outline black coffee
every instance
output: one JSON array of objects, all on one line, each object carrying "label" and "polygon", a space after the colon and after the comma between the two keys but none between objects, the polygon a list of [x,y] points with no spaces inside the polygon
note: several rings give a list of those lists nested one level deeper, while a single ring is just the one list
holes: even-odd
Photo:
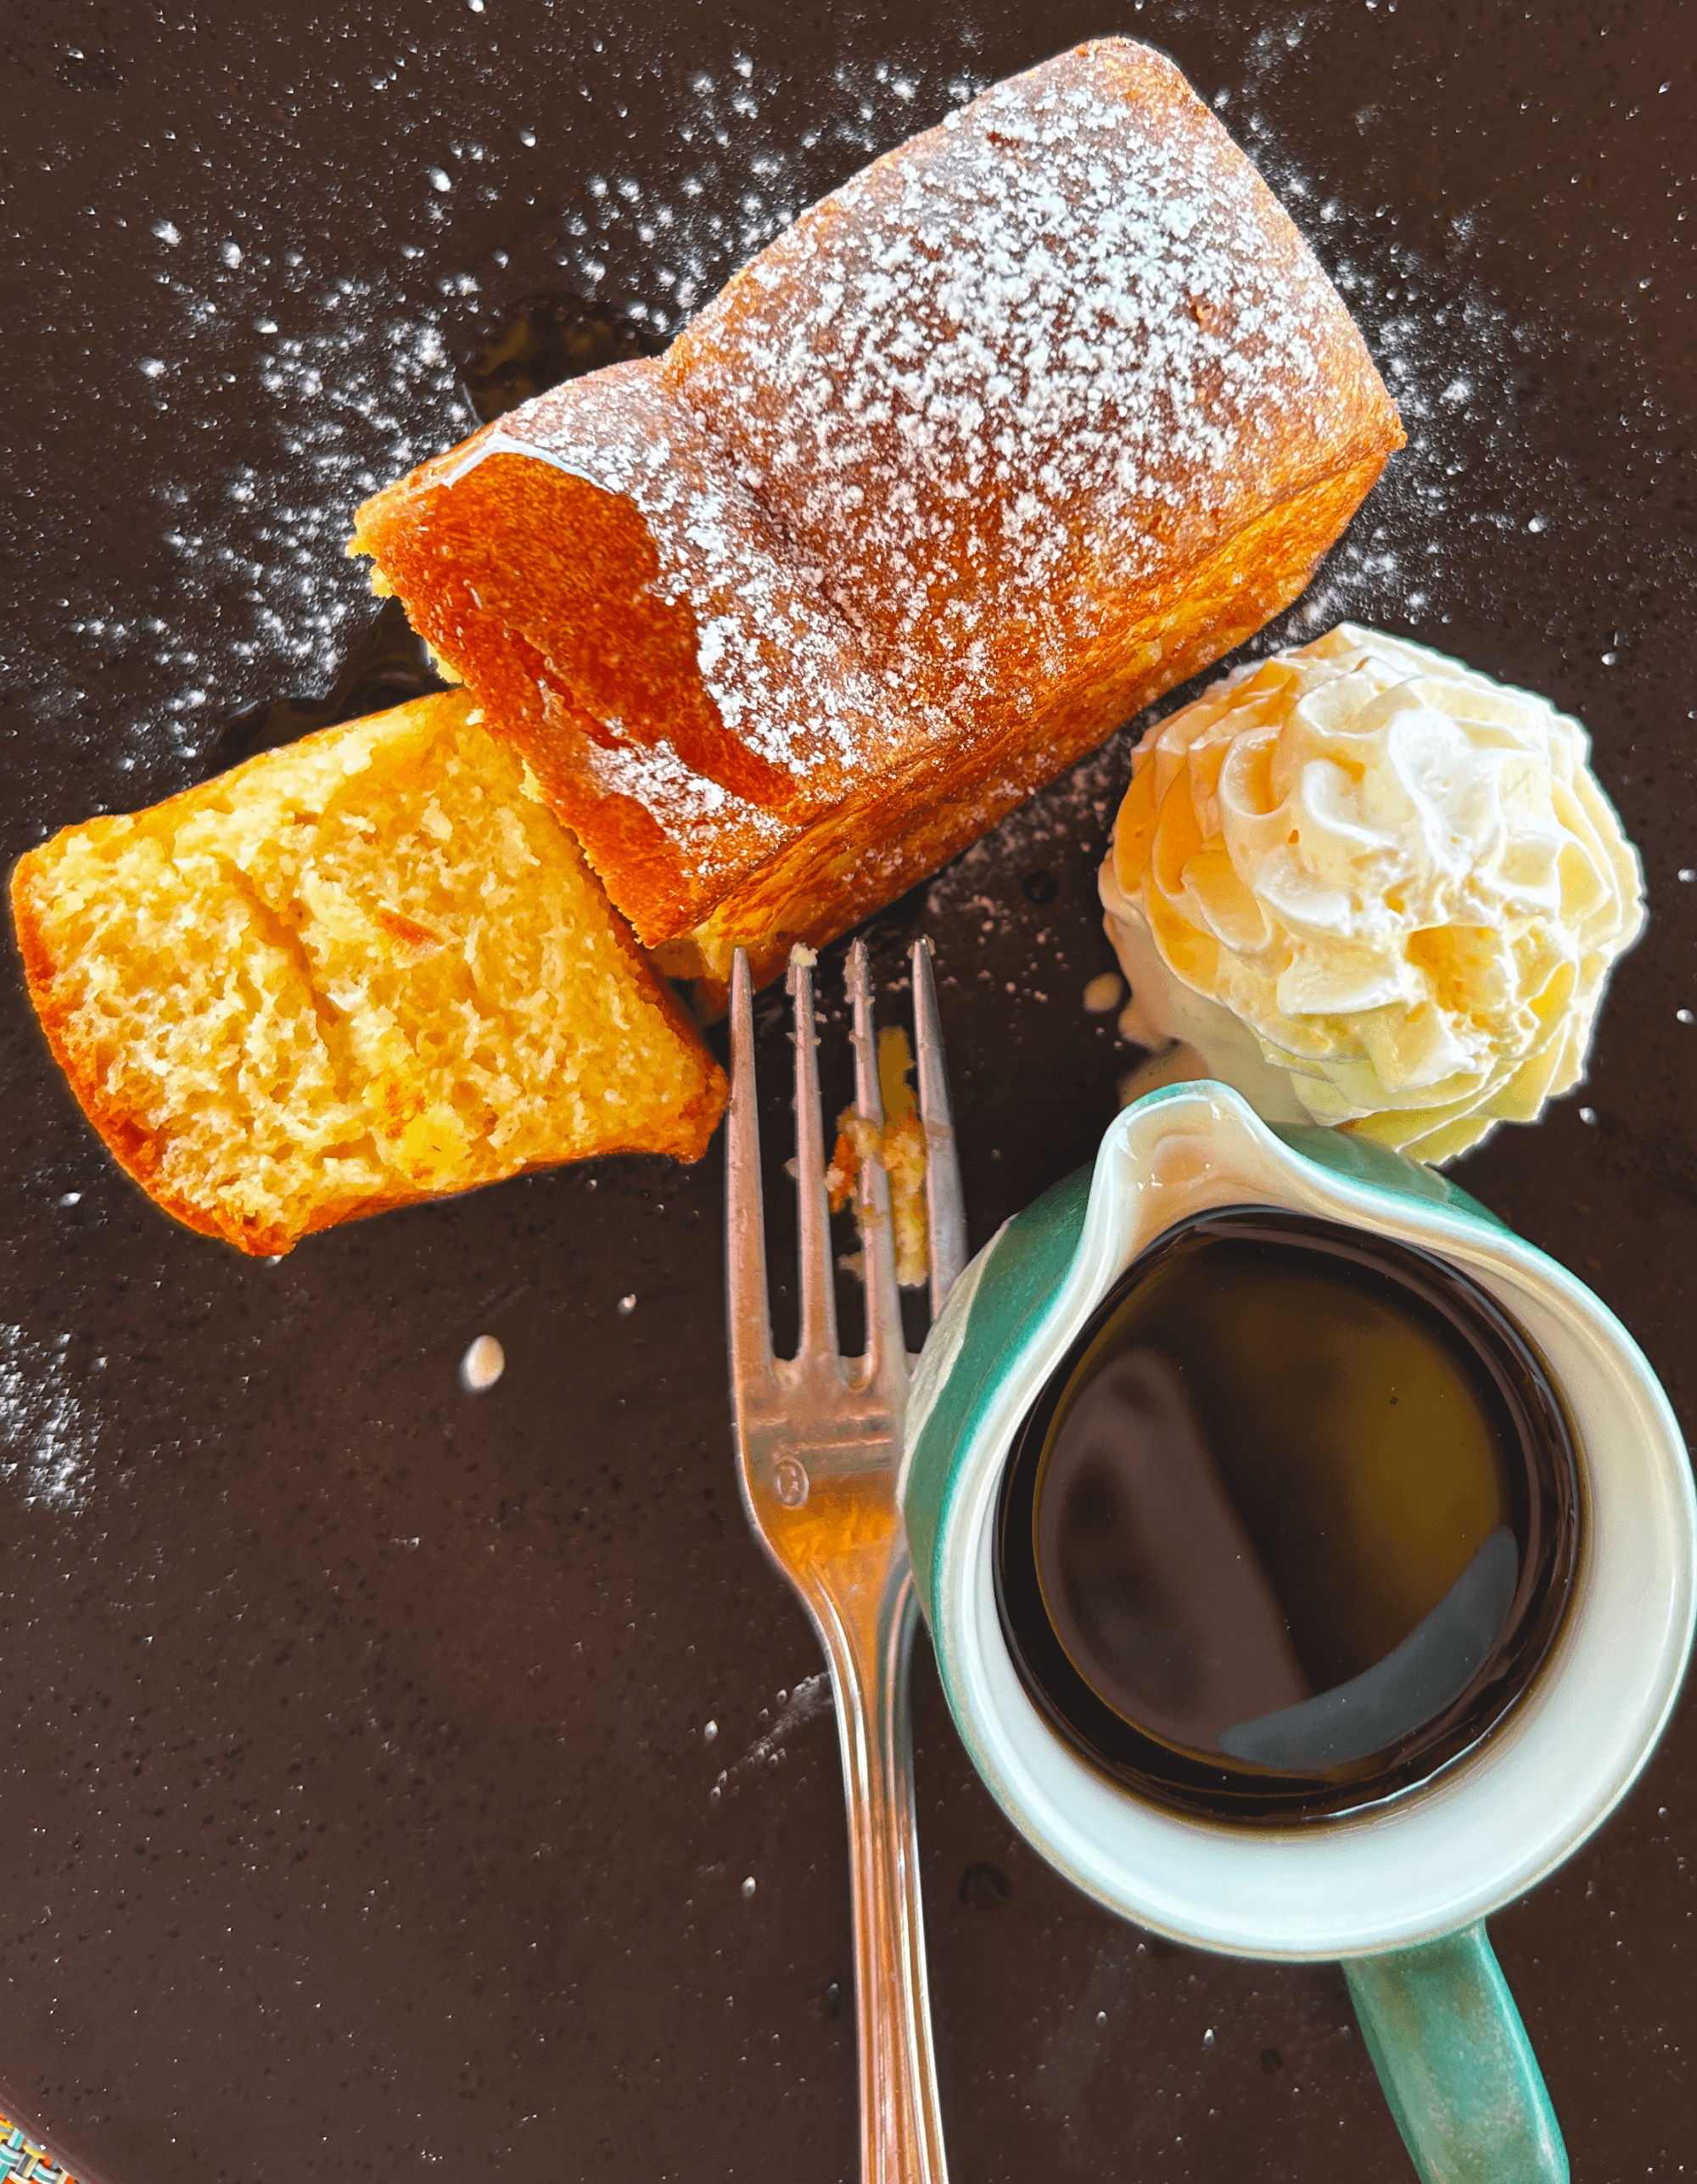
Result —
[{"label": "black coffee", "polygon": [[1168,1232],[1134,1263],[1094,1314],[1024,1422],[1008,1463],[999,1510],[997,1589],[1003,1627],[1028,1689],[1056,1728],[1101,1769],[1162,1803],[1226,1819],[1285,1821],[1368,1806],[1429,1778],[1489,1734],[1532,1682],[1559,1631],[1577,1549],[1577,1487],[1572,1441],[1560,1398],[1527,1340],[1485,1290],[1439,1257],[1372,1234],[1269,1207],[1207,1212]]}]

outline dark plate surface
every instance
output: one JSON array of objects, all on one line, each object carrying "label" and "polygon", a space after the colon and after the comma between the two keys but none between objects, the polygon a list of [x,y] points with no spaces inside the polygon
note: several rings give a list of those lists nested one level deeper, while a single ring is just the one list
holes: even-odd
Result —
[{"label": "dark plate surface", "polygon": [[[171,1226],[113,1169],[48,1064],[8,962],[4,1039],[5,1295],[0,1304],[0,2065],[34,2115],[116,2184],[323,2177],[846,2179],[855,2168],[846,1862],[835,1739],[810,1632],[745,1534],[731,1469],[721,1342],[720,1167],[613,1162],[314,1237],[279,1265],[249,1263]],[[361,493],[467,429],[453,365],[525,295],[583,285],[663,333],[795,210],[969,90],[1090,32],[1131,28],[1168,48],[1255,155],[1341,283],[1403,404],[1412,443],[1288,626],[1309,634],[1347,612],[1450,648],[1578,712],[1649,868],[1653,922],[1612,991],[1589,1088],[1465,1163],[1467,1186],[1601,1291],[1691,1413],[1697,1143],[1692,1123],[1697,924],[1692,446],[1697,11],[1686,5],[1178,4],[557,8],[531,0],[120,7],[104,0],[10,0],[4,14],[8,438],[4,856],[97,809],[134,807],[195,779],[220,725],[259,700],[328,688],[371,609],[341,545]],[[1176,1951],[1098,1912],[1017,1844],[970,1772],[921,1657],[916,1729],[933,1980],[951,2161],[958,2178],[1395,2179],[1408,2172],[1335,1969],[1246,1965]],[[1107,958],[1092,882],[1129,748],[1124,738],[877,927],[885,974],[921,924],[939,943],[974,1240],[1091,1152],[1130,1057],[1079,998]],[[1574,1865],[1494,1924],[1582,2178],[1673,2177],[1690,2159],[1697,2013],[1697,1719],[1689,1703],[1633,1800]],[[507,1346],[507,1376],[480,1398],[461,1392],[457,1360],[480,1332]],[[778,1016],[764,1033],[774,1168],[786,1147]]]}]

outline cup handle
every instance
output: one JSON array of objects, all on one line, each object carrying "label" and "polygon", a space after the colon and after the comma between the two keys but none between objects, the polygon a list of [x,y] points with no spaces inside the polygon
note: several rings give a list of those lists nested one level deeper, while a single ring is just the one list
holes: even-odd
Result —
[{"label": "cup handle", "polygon": [[1556,2120],[1531,2042],[1481,1921],[1434,1942],[1399,1952],[1345,1960],[1343,1968],[1364,2036],[1396,2123],[1423,2184],[1567,2184],[1570,2169]]}]

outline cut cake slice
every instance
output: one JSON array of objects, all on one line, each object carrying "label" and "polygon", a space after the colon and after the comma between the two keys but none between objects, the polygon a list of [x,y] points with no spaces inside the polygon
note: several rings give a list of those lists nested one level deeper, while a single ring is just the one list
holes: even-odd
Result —
[{"label": "cut cake slice", "polygon": [[63,832],[20,860],[12,877],[13,909],[31,995],[52,1047],[87,1113],[120,1162],[166,1211],[255,1255],[282,1253],[311,1229],[565,1161],[622,1150],[700,1156],[725,1102],[723,1076],[636,947],[567,830],[528,790],[518,753],[481,725],[470,697],[452,692],[313,735],[134,815],[102,817]]},{"label": "cut cake slice", "polygon": [[554,389],[376,496],[359,512],[355,545],[520,748],[641,936],[669,969],[722,988],[739,941],[765,975],[798,939],[818,944],[931,871],[1144,706],[1250,636],[1295,597],[1403,437],[1392,403],[1341,299],[1258,174],[1168,59],[1129,40],[1104,38],[1005,82],[877,161],[798,219],[699,314],[660,360],[619,365]]}]

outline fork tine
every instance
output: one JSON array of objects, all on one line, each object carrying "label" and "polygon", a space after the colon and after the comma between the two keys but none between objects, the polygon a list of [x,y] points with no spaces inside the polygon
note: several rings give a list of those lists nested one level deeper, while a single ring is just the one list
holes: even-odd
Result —
[{"label": "fork tine", "polygon": [[833,1274],[818,1075],[811,954],[798,948],[792,953],[788,980],[792,1001],[795,1061],[795,1094],[801,1309],[798,1362],[837,1361],[837,1345]]},{"label": "fork tine", "polygon": [[731,1077],[727,1118],[726,1200],[727,1310],[734,1397],[739,1404],[750,1388],[774,1384],[768,1296],[752,1016],[752,983],[746,952],[738,949],[734,960],[731,1001]]},{"label": "fork tine", "polygon": [[912,944],[912,966],[919,1102],[927,1139],[926,1196],[932,1317],[936,1319],[967,1259],[964,1201],[950,1103],[930,940],[922,937]]},{"label": "fork tine", "polygon": [[[905,1384],[906,1352],[895,1268],[894,1246],[888,1172],[877,1160],[868,1157],[861,1161],[859,1175],[866,1316],[865,1378],[868,1386],[885,1386],[892,1378]],[[864,940],[856,940],[850,952],[846,981],[852,1005],[857,1111],[881,1133],[884,1117],[878,1069],[868,952]]]}]

